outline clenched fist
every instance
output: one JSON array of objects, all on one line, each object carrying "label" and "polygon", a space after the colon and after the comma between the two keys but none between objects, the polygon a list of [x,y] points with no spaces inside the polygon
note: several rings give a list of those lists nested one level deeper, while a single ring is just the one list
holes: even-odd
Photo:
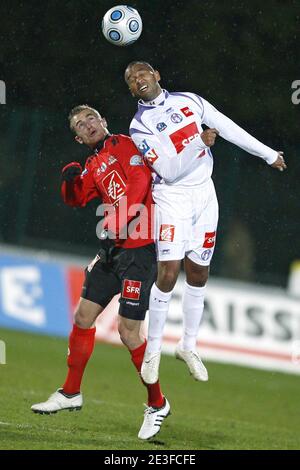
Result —
[{"label": "clenched fist", "polygon": [[82,173],[82,168],[79,162],[71,162],[63,168],[62,173],[62,180],[67,182],[71,182],[78,176]]},{"label": "clenched fist", "polygon": [[202,132],[201,137],[202,140],[208,148],[214,145],[215,143],[216,136],[219,135],[219,131],[213,127]]},{"label": "clenched fist", "polygon": [[287,165],[286,164],[283,156],[283,152],[279,150],[277,160],[270,166],[277,169],[280,171],[285,171],[283,170],[287,169]]}]

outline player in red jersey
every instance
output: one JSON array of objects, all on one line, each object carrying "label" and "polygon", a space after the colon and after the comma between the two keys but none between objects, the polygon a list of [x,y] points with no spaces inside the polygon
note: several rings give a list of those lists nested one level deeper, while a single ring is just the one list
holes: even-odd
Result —
[{"label": "player in red jersey", "polygon": [[[62,169],[62,196],[67,205],[84,207],[91,199],[98,198],[105,204],[106,212],[100,239],[100,251],[85,271],[85,279],[80,300],[75,312],[73,328],[69,338],[68,373],[65,383],[46,402],[35,404],[31,408],[35,413],[49,414],[65,409],[81,409],[83,400],[80,388],[84,370],[93,350],[95,337],[95,322],[97,318],[115,295],[121,292],[118,320],[119,336],[131,354],[131,359],[139,374],[147,342],[140,331],[148,307],[150,290],[157,274],[156,254],[151,232],[151,211],[152,207],[151,184],[151,172],[144,164],[141,156],[129,137],[122,135],[112,135],[108,132],[106,120],[94,109],[86,105],[74,107],[69,116],[70,126],[78,143],[87,145],[94,152],[86,161],[84,171],[79,162],[72,162]],[[138,435],[139,439],[149,439],[159,432],[161,424],[170,411],[170,405],[161,392],[159,382],[152,385],[145,385],[148,392],[148,400],[143,423]]]}]

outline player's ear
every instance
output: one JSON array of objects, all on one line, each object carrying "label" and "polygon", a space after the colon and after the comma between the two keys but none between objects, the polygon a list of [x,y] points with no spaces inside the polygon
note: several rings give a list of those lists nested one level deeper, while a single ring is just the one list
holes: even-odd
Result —
[{"label": "player's ear", "polygon": [[105,128],[107,128],[107,122],[105,117],[102,117],[102,126]]},{"label": "player's ear", "polygon": [[160,73],[156,70],[154,72],[155,77],[157,82],[159,82],[161,79]]},{"label": "player's ear", "polygon": [[82,138],[76,135],[75,137],[75,141],[80,144],[83,144],[83,142]]}]

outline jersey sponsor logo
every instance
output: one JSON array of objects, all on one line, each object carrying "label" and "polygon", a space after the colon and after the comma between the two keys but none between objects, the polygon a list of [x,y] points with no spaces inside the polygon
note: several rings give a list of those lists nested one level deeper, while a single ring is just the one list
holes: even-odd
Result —
[{"label": "jersey sponsor logo", "polygon": [[190,109],[189,107],[183,107],[185,108],[181,108],[180,111],[187,117],[194,115],[194,114]]},{"label": "jersey sponsor logo", "polygon": [[117,158],[111,155],[110,157],[109,155],[108,161],[108,165],[112,165],[113,163],[117,162]]},{"label": "jersey sponsor logo", "polygon": [[106,171],[107,167],[106,163],[103,162],[99,168],[98,168],[96,173],[98,177],[100,175],[102,174],[100,173],[104,173]]},{"label": "jersey sponsor logo", "polygon": [[195,139],[200,137],[200,134],[196,123],[194,122],[193,122],[182,128],[171,134],[170,133],[170,138],[172,142],[175,147],[178,154],[192,141]]},{"label": "jersey sponsor logo", "polygon": [[170,249],[162,249],[164,250],[160,250],[160,254],[163,255],[169,255],[171,251]]},{"label": "jersey sponsor logo", "polygon": [[114,170],[104,177],[102,181],[102,185],[104,189],[112,204],[116,204],[119,200],[124,194],[125,193],[126,185],[125,183],[119,174],[116,170]]},{"label": "jersey sponsor logo", "polygon": [[140,304],[139,302],[131,302],[133,301],[126,300],[126,305],[130,305],[135,307],[138,308]]},{"label": "jersey sponsor logo", "polygon": [[173,113],[171,116],[171,121],[174,123],[178,123],[182,122],[183,118],[180,114],[176,113]]},{"label": "jersey sponsor logo", "polygon": [[167,125],[163,122],[161,122],[157,124],[156,127],[159,132],[160,132],[164,131],[167,127]]},{"label": "jersey sponsor logo", "polygon": [[145,155],[150,149],[150,147],[145,139],[144,139],[141,144],[138,145],[138,148],[143,155]]},{"label": "jersey sponsor logo", "polygon": [[205,238],[203,246],[205,248],[213,248],[215,245],[215,241],[216,233],[215,231],[213,232],[206,232],[205,234]]},{"label": "jersey sponsor logo", "polygon": [[166,224],[162,224],[160,227],[159,241],[162,241],[173,242],[175,233],[175,227],[174,225]]},{"label": "jersey sponsor logo", "polygon": [[141,281],[138,281],[126,279],[123,282],[122,297],[128,299],[138,300],[140,299],[141,289]]},{"label": "jersey sponsor logo", "polygon": [[154,149],[150,149],[145,155],[145,157],[150,164],[153,165],[158,158],[159,158]]},{"label": "jersey sponsor logo", "polygon": [[130,160],[130,165],[133,166],[142,166],[143,164],[143,160],[141,156],[139,155],[133,155]]},{"label": "jersey sponsor logo", "polygon": [[201,258],[203,261],[207,261],[211,256],[212,254],[212,250],[209,249],[205,250],[203,253],[202,251]]}]

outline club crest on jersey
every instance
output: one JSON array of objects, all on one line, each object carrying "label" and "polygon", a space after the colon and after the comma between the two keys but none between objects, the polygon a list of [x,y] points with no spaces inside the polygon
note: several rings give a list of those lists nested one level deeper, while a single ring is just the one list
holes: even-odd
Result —
[{"label": "club crest on jersey", "polygon": [[197,138],[200,138],[200,134],[196,123],[194,122],[193,122],[182,128],[171,134],[170,133],[170,138],[172,142],[175,147],[178,154],[193,140]]},{"label": "club crest on jersey", "polygon": [[206,261],[211,257],[212,251],[211,249],[208,249],[204,251],[201,255],[201,259],[204,261]]},{"label": "club crest on jersey", "polygon": [[203,248],[213,248],[215,245],[216,232],[215,231],[213,232],[206,232],[205,235],[205,239],[203,244]]},{"label": "club crest on jersey", "polygon": [[172,122],[177,124],[178,123],[182,122],[183,118],[180,114],[176,113],[173,113],[171,116],[171,120]]},{"label": "club crest on jersey", "polygon": [[179,110],[187,117],[194,115],[194,114],[190,109],[189,107],[185,107]]},{"label": "club crest on jersey", "polygon": [[102,185],[104,189],[112,204],[117,204],[120,198],[124,195],[126,186],[125,183],[117,171],[114,170],[104,177],[102,181]]},{"label": "club crest on jersey", "polygon": [[130,165],[133,166],[142,166],[143,164],[143,160],[141,156],[139,155],[133,155],[130,160]]},{"label": "club crest on jersey", "polygon": [[156,127],[159,132],[160,132],[164,131],[167,127],[167,125],[163,122],[161,122],[157,124]]},{"label": "club crest on jersey", "polygon": [[145,139],[144,139],[141,144],[138,145],[138,148],[143,155],[145,155],[150,149],[150,147]]},{"label": "club crest on jersey", "polygon": [[173,225],[166,224],[162,224],[160,227],[159,241],[162,241],[173,242],[175,233],[175,226]]},{"label": "club crest on jersey", "polygon": [[138,281],[125,279],[123,283],[122,296],[124,298],[129,299],[138,300],[140,299],[141,289],[141,281]]}]

